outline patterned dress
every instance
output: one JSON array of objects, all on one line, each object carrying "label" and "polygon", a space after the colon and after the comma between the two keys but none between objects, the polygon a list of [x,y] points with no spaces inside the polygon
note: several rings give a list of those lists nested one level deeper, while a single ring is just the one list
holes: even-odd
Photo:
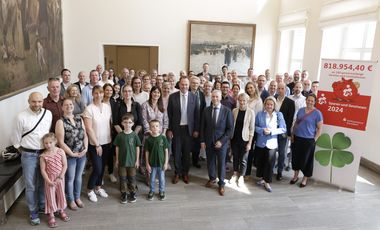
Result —
[{"label": "patterned dress", "polygon": [[[67,205],[65,197],[64,188],[64,179],[60,179],[62,180],[57,180],[56,185],[52,186],[48,185],[45,180],[45,213],[47,214],[56,212],[59,210],[64,210]],[[41,156],[45,162],[46,168],[46,172],[50,180],[54,182],[61,173],[63,168],[62,157],[66,155],[63,150],[57,147],[56,152],[49,154],[45,154],[41,155]]]}]

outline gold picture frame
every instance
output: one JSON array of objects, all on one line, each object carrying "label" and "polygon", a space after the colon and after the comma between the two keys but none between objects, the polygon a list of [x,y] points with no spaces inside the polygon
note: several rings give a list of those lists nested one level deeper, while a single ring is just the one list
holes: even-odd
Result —
[{"label": "gold picture frame", "polygon": [[191,70],[197,73],[201,72],[203,63],[209,63],[209,72],[213,75],[221,74],[221,70],[224,65],[228,66],[229,70],[235,69],[239,76],[246,76],[248,68],[253,67],[256,30],[256,24],[232,23],[200,21],[189,21],[188,50],[188,70]]}]

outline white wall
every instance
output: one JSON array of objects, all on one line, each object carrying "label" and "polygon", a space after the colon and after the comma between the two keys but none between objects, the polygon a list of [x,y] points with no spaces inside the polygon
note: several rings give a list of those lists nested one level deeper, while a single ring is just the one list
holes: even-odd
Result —
[{"label": "white wall", "polygon": [[[158,0],[154,1],[146,0],[64,0],[62,2],[64,57],[65,67],[72,70],[72,82],[76,81],[77,72],[84,69],[87,73],[99,63],[103,63],[103,44],[148,45],[159,45],[159,72],[175,71],[177,74],[181,69],[185,69],[187,64],[188,30],[188,20],[214,21],[242,23],[257,23],[256,34],[255,63],[256,72],[261,73],[267,68],[273,69],[273,64],[277,35],[276,31],[280,2],[276,0],[237,0],[233,1],[225,0],[198,0],[186,1]],[[27,107],[27,98],[31,91],[40,91],[46,96],[46,84],[8,99],[0,101],[0,124],[1,130],[0,149],[10,144],[10,137],[15,115]]]},{"label": "white wall", "polygon": [[19,94],[16,96],[11,97],[4,100],[0,101],[0,125],[1,129],[0,140],[0,150],[7,146],[11,144],[11,136],[13,128],[17,114],[28,107],[28,97],[31,92],[41,92],[45,98],[48,94],[47,89],[47,84],[44,84],[37,87]]},{"label": "white wall", "polygon": [[280,3],[276,0],[237,0],[232,2],[228,0],[200,0],[184,1],[162,0],[151,1],[147,0],[80,0],[64,0],[63,5],[63,21],[65,66],[71,69],[74,76],[81,70],[89,71],[99,63],[103,63],[103,57],[102,44],[150,45],[159,45],[159,72],[173,71],[177,73],[181,70],[186,68],[187,62],[188,36],[188,20],[212,21],[246,23],[257,23],[255,57],[255,66],[258,72],[262,72],[267,68],[272,68],[277,37],[276,28]]},{"label": "white wall", "polygon": [[[303,68],[309,70],[311,78],[315,80],[319,72],[320,53],[322,40],[322,31],[318,23],[322,4],[322,0],[314,1],[316,0],[281,0],[280,13],[289,13],[300,10],[307,9],[308,11],[308,22],[306,28],[305,48],[304,53]],[[380,101],[373,94],[372,101],[371,101],[369,117],[367,124],[367,130],[363,133],[362,138],[358,140],[354,140],[355,142],[359,142],[362,150],[363,157],[379,165],[380,165],[380,152],[378,146],[374,143],[378,142],[379,137],[380,123],[377,118],[380,117]],[[374,41],[375,41],[372,57],[372,61],[378,61],[380,56],[380,13],[379,18]],[[380,92],[380,78],[376,78],[374,84],[373,92]],[[380,64],[378,64],[377,76],[380,76]]]}]

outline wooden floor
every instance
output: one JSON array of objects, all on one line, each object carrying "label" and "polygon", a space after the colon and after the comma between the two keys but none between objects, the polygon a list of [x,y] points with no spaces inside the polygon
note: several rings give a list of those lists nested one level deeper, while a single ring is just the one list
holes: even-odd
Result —
[{"label": "wooden floor", "polygon": [[[90,203],[87,199],[85,193],[82,194],[86,207],[77,211],[68,211],[72,221],[67,223],[57,220],[60,229],[103,229],[121,229],[125,230],[136,229],[180,230],[193,229],[199,230],[204,229],[232,229],[236,230],[247,229],[321,229],[355,229],[376,230],[380,229],[380,176],[364,168],[360,168],[358,180],[355,193],[340,190],[322,183],[311,182],[305,189],[294,185],[289,185],[290,172],[286,174],[283,182],[274,181],[272,194],[267,192],[262,188],[255,185],[254,180],[246,181],[245,186],[241,188],[227,183],[225,197],[218,196],[217,188],[205,188],[204,184],[208,181],[204,161],[201,169],[199,169],[191,168],[190,184],[186,185],[181,181],[175,185],[171,184],[170,179],[174,172],[168,172],[166,176],[167,182],[167,197],[166,201],[160,201],[156,198],[152,201],[147,201],[146,196],[148,189],[143,183],[139,183],[138,201],[133,204],[119,204],[119,196],[118,185],[105,180],[105,188],[110,195],[109,199],[101,199],[96,203]],[[34,227],[29,225],[27,209],[24,196],[21,196],[8,213],[8,222],[0,227],[1,230],[32,229],[47,229],[47,216],[42,216],[41,225]]]}]

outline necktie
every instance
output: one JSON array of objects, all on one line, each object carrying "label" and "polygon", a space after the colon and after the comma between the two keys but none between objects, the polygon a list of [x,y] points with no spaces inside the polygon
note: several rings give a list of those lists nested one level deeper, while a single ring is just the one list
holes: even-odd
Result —
[{"label": "necktie", "polygon": [[218,107],[214,107],[213,109],[213,113],[212,118],[214,127],[216,127],[217,121],[217,113]]},{"label": "necktie", "polygon": [[187,110],[186,97],[183,93],[181,96],[181,124],[187,124]]}]

